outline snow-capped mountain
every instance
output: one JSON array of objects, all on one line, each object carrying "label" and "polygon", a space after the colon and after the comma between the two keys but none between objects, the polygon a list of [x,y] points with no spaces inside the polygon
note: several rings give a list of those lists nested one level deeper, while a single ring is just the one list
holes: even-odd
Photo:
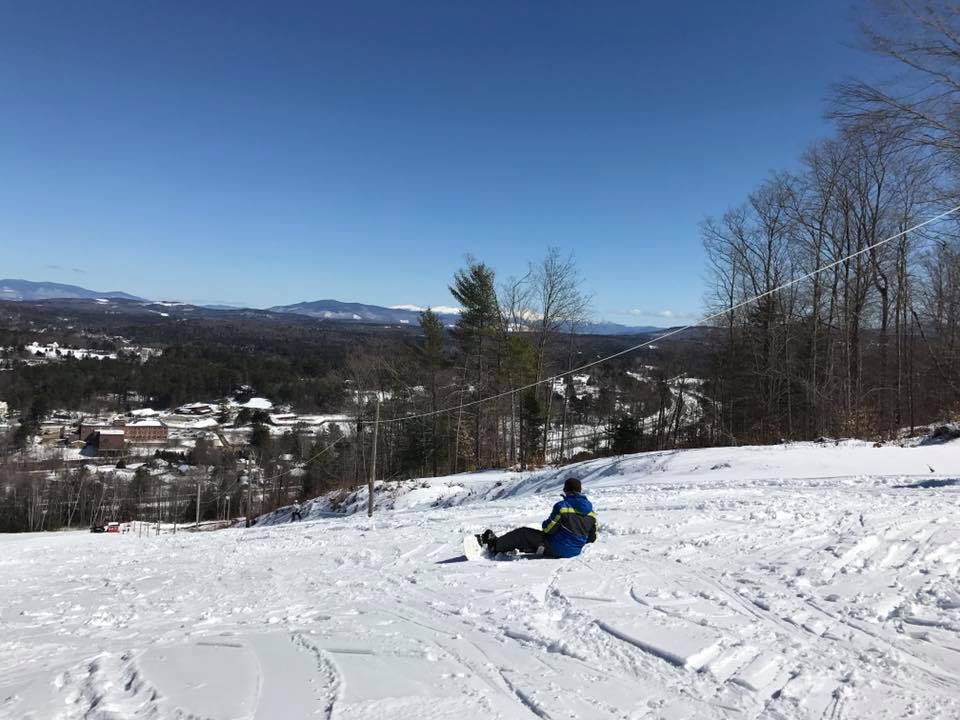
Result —
[{"label": "snow-capped mountain", "polygon": [[0,300],[17,301],[32,301],[52,299],[95,299],[99,298],[114,299],[142,300],[144,299],[121,291],[111,291],[103,292],[91,290],[77,286],[50,282],[37,282],[18,279],[0,279]]},{"label": "snow-capped mountain", "polygon": [[[395,325],[400,324],[418,325],[421,309],[417,306],[407,305],[392,307],[386,307],[326,299],[268,308],[269,311],[304,315],[321,319],[357,322],[378,323]],[[457,314],[453,312],[440,312],[440,307],[436,311],[445,325],[452,325],[456,322]],[[448,311],[457,310],[456,308],[441,308]]]},{"label": "snow-capped mountain", "polygon": [[[323,319],[356,322],[414,325],[419,324],[420,314],[426,308],[410,304],[387,307],[355,303],[347,303],[330,299],[327,299],[268,308],[272,312],[292,313]],[[583,334],[606,335],[619,335],[642,334],[655,331],[659,328],[648,326],[631,326],[601,321],[585,323],[579,331]],[[445,306],[435,306],[433,310],[447,326],[454,326],[460,313],[460,308]]]},{"label": "snow-capped mountain", "polygon": [[[323,320],[390,325],[418,325],[425,307],[412,304],[400,304],[389,307],[328,299],[269,307],[268,312],[294,314]],[[124,300],[153,304],[148,299],[120,291],[96,291],[77,286],[50,282],[38,282],[19,279],[1,279],[0,284],[0,301],[35,302],[49,300]],[[631,326],[602,321],[595,321],[584,324],[579,330],[580,334],[603,335],[630,335],[654,332],[659,328],[648,326]],[[460,308],[440,305],[432,308],[446,326],[451,327],[455,325],[460,313]],[[207,310],[245,310],[242,306],[209,305],[200,307]],[[165,303],[170,306],[183,305],[185,309],[195,307],[184,303]]]}]

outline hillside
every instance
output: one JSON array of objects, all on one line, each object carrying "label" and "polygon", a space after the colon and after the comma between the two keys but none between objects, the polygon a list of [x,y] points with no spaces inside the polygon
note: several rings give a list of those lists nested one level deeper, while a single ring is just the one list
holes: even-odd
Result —
[{"label": "hillside", "polygon": [[94,299],[101,298],[135,300],[143,299],[120,291],[110,291],[102,292],[88,289],[73,285],[48,282],[38,282],[9,278],[0,280],[0,300],[15,301],[34,301],[54,299]]},{"label": "hillside", "polygon": [[[441,718],[688,718],[956,717],[960,711],[958,633],[960,629],[960,509],[957,504],[960,443],[878,447],[849,442],[653,453],[609,459],[533,474],[493,472],[426,480],[381,491],[377,516],[331,514],[330,499],[316,503],[308,522],[289,524],[281,510],[265,526],[208,533],[97,535],[77,532],[0,537],[0,554],[8,584],[2,616],[5,673],[0,681],[0,715],[19,718],[29,708],[36,717],[378,718],[399,716]],[[576,560],[461,561],[463,533],[540,523],[567,473],[579,474],[601,520],[601,539]],[[341,500],[341,509],[363,507],[363,493]]]},{"label": "hillside", "polygon": [[[357,303],[350,303],[327,299],[268,308],[272,312],[295,314],[326,320],[334,320],[346,322],[391,324],[396,325],[418,325],[422,309],[415,306],[404,306],[386,307]],[[631,326],[603,321],[594,321],[581,324],[577,329],[578,333],[593,335],[638,335],[656,332],[659,328],[652,326]],[[455,325],[460,311],[455,308],[437,308],[435,311],[445,326],[450,327]]]}]

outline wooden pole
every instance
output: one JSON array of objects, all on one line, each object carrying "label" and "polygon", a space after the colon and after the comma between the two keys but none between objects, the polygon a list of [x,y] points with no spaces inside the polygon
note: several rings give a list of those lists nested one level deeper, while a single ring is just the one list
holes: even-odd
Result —
[{"label": "wooden pole", "polygon": [[373,443],[372,452],[371,469],[368,487],[368,517],[372,517],[374,505],[374,485],[376,474],[377,451],[378,439],[378,432],[380,413],[380,399],[378,392],[375,413],[375,419],[373,427]]},{"label": "wooden pole", "polygon": [[179,506],[179,481],[175,481],[174,488],[174,502],[173,529],[173,533],[176,534],[177,530],[177,526]]},{"label": "wooden pole", "polygon": [[245,526],[249,528],[251,524],[251,481],[248,475],[246,485],[246,509]]}]

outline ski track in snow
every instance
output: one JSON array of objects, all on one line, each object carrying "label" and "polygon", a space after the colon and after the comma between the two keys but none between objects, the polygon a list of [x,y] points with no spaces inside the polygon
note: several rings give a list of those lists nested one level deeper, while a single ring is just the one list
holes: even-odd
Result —
[{"label": "ski track in snow", "polygon": [[[960,443],[908,448],[851,443],[656,453],[596,461],[542,474],[481,473],[417,482],[384,496],[372,524],[364,515],[331,516],[319,504],[316,519],[290,525],[281,511],[253,529],[154,536],[65,533],[0,536],[0,569],[5,584],[0,609],[0,718],[201,720],[226,718],[358,720],[402,716],[444,719],[835,718],[960,718],[960,487],[904,488],[894,486],[960,475]],[[570,472],[579,474],[600,518],[600,540],[577,559],[458,562],[463,534],[491,526],[498,531],[543,520]]]}]

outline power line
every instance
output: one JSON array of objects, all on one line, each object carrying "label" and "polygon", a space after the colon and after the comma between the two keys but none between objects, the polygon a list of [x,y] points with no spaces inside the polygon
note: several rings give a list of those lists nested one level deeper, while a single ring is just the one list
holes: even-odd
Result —
[{"label": "power line", "polygon": [[[722,310],[702,317],[694,322],[669,331],[646,341],[549,377],[492,395],[454,406],[412,415],[378,420],[378,424],[393,423],[425,418],[440,414],[463,409],[507,397],[597,366],[617,358],[648,347],[719,318],[833,268],[847,261],[876,249],[892,241],[960,211],[960,204],[913,226],[782,284]],[[358,424],[371,425],[374,421],[358,420]]]}]

